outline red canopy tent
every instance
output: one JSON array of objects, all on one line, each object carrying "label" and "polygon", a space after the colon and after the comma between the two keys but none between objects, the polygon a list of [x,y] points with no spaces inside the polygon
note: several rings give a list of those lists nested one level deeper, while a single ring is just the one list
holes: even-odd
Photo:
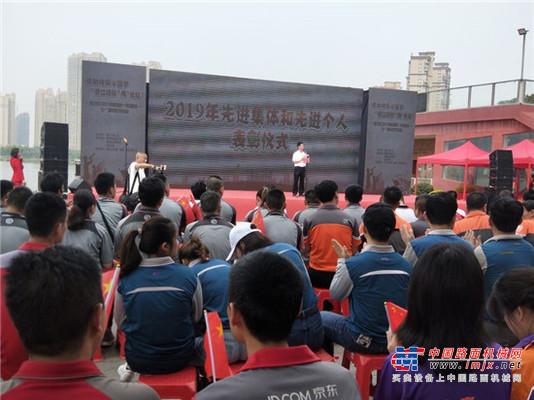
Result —
[{"label": "red canopy tent", "polygon": [[[531,171],[534,164],[534,143],[528,139],[524,139],[524,140],[514,145],[508,147],[502,150],[508,150],[512,151],[513,159],[513,167],[518,168],[527,169],[527,175],[526,173],[527,183],[527,189],[530,185],[531,179]],[[475,166],[489,166],[489,160],[488,156],[482,156],[474,158],[470,165]]]},{"label": "red canopy tent", "polygon": [[417,185],[419,165],[422,164],[435,164],[445,166],[464,166],[464,176],[463,197],[465,200],[467,185],[467,168],[472,164],[472,160],[485,157],[488,161],[489,153],[479,148],[469,141],[468,141],[460,146],[451,150],[444,152],[426,156],[418,157],[417,161],[415,183],[415,194],[417,194]]}]

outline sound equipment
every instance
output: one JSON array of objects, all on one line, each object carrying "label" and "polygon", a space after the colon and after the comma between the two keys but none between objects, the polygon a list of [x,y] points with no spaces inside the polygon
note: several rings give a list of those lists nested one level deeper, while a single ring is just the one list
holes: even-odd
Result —
[{"label": "sound equipment", "polygon": [[44,122],[41,129],[40,168],[40,175],[56,172],[62,175],[65,183],[68,182],[68,160],[69,156],[68,149],[68,124],[62,123]]},{"label": "sound equipment", "polygon": [[91,185],[86,181],[80,178],[76,178],[68,185],[68,189],[73,193],[77,191],[76,190],[80,189],[84,189],[91,190]]},{"label": "sound equipment", "polygon": [[496,150],[489,154],[490,167],[489,182],[489,187],[494,189],[498,195],[498,193],[503,190],[512,190],[514,173],[513,164],[513,158],[512,151],[508,150]]}]

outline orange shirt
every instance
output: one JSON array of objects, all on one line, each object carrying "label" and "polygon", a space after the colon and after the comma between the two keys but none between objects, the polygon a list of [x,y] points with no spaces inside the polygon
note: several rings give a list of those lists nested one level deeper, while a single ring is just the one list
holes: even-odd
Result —
[{"label": "orange shirt", "polygon": [[534,234],[534,220],[532,219],[526,219],[528,220],[523,220],[520,225],[518,225],[516,232],[516,234],[526,235],[529,234]]},{"label": "orange shirt", "polygon": [[472,230],[491,229],[489,223],[489,217],[484,211],[480,210],[476,210],[468,213],[464,219],[455,222],[453,230],[456,235]]}]

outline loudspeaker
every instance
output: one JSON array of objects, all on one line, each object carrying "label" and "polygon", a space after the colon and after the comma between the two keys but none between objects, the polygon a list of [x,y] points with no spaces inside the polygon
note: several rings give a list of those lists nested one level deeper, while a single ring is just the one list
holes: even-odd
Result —
[{"label": "loudspeaker", "polygon": [[64,178],[64,182],[68,182],[68,160],[69,156],[68,151],[68,124],[60,123],[44,122],[41,129],[41,146],[40,150],[41,172],[43,174],[54,172],[60,173]]},{"label": "loudspeaker", "polygon": [[512,151],[508,150],[494,150],[489,156],[490,165],[489,186],[494,189],[498,193],[502,190],[512,190],[514,173],[513,164],[513,158]]},{"label": "loudspeaker", "polygon": [[76,190],[80,189],[84,189],[91,190],[91,188],[90,184],[86,181],[80,178],[76,178],[68,185],[68,188],[73,194]]}]

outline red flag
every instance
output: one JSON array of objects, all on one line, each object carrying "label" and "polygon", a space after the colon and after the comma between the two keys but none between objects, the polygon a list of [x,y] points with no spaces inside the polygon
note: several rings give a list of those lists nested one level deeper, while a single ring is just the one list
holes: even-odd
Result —
[{"label": "red flag", "polygon": [[252,219],[251,223],[255,224],[258,229],[265,235],[265,228],[263,216],[261,210],[262,210],[261,207],[257,209]]},{"label": "red flag", "polygon": [[120,268],[114,268],[107,271],[102,274],[102,280],[101,282],[105,308],[106,312],[106,318],[109,319],[111,312],[117,287],[118,285]]},{"label": "red flag", "polygon": [[190,195],[189,203],[194,213],[197,220],[199,220],[203,219],[203,215],[200,209],[200,208],[192,195]]},{"label": "red flag", "polygon": [[407,314],[407,310],[391,302],[384,302],[386,312],[391,330],[395,332],[404,320]]},{"label": "red flag", "polygon": [[181,196],[177,201],[183,208],[185,212],[186,218],[186,224],[188,224],[193,222],[197,220],[195,216],[194,210],[191,208],[190,204],[189,199],[184,196]]},{"label": "red flag", "polygon": [[213,380],[222,379],[233,375],[228,362],[223,333],[223,327],[221,321],[217,312],[210,312],[204,311],[206,326],[204,345],[207,357],[207,361],[205,365],[206,372],[208,377],[213,377]]}]

